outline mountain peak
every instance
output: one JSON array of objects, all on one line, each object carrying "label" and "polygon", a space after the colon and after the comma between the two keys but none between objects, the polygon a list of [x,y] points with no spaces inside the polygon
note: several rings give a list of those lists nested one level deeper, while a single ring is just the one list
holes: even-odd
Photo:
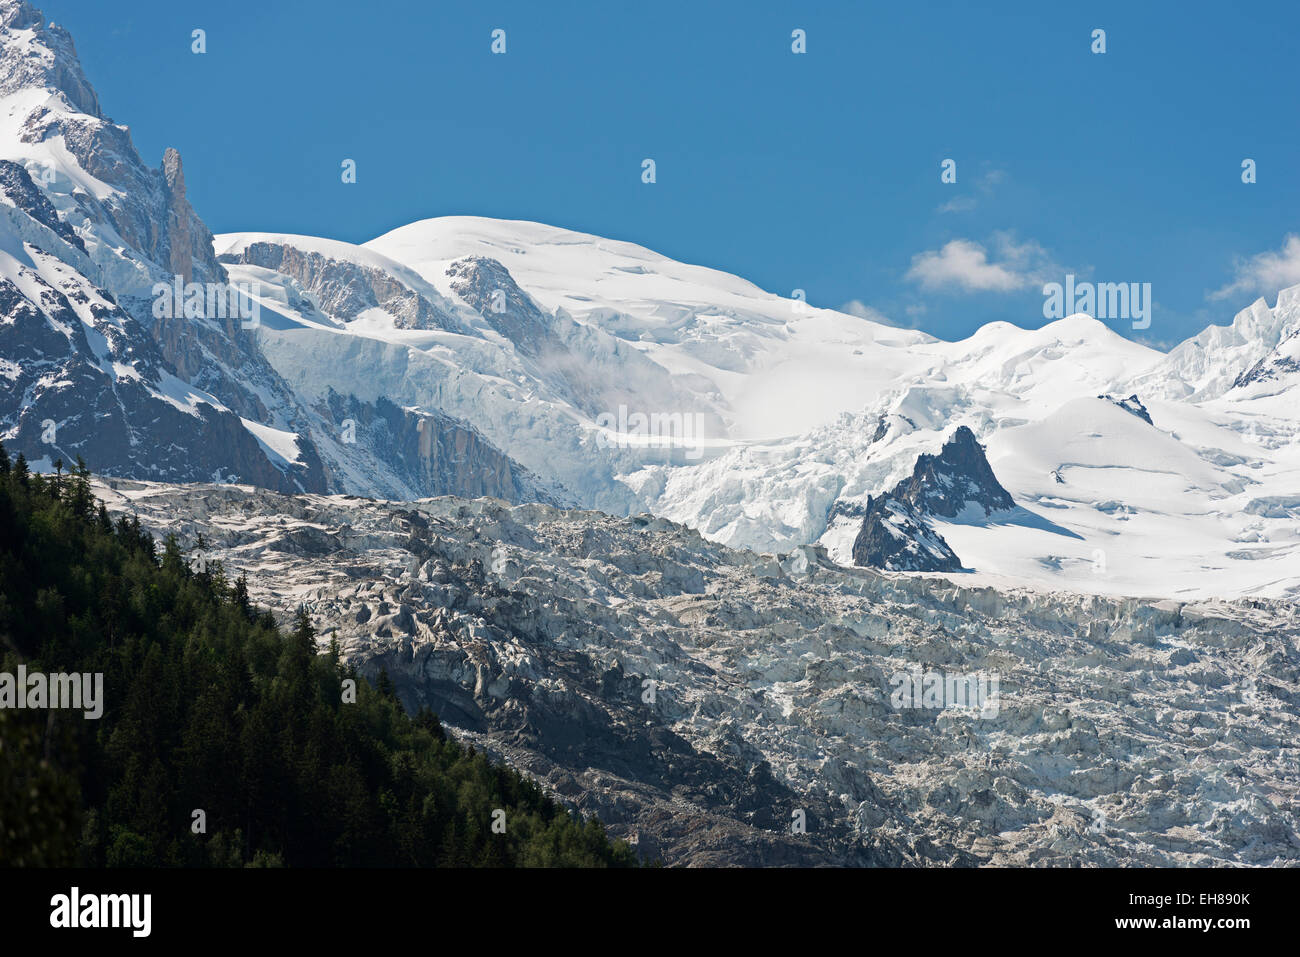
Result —
[{"label": "mountain peak", "polygon": [[40,26],[44,19],[41,11],[25,0],[0,0],[0,26],[10,29],[25,29]]},{"label": "mountain peak", "polygon": [[923,454],[918,459],[912,476],[894,490],[911,503],[932,514],[948,518],[954,518],[972,504],[982,507],[986,516],[996,511],[1014,508],[1014,501],[997,480],[986,458],[984,448],[969,427],[963,425],[958,427],[937,455]]},{"label": "mountain peak", "polygon": [[73,109],[99,119],[104,119],[97,96],[83,72],[71,35],[63,28],[53,23],[47,24],[41,11],[24,0],[0,0],[0,95],[9,95],[25,89],[44,89],[63,96]]},{"label": "mountain peak", "polygon": [[1062,341],[1075,341],[1094,340],[1100,338],[1121,337],[1104,322],[1086,313],[1076,313],[1046,324],[1039,329],[1039,333],[1047,333]]},{"label": "mountain peak", "polygon": [[852,547],[854,564],[900,571],[959,571],[962,567],[961,561],[945,540],[931,526],[932,517],[954,519],[973,508],[982,509],[985,517],[994,512],[1016,508],[1013,499],[997,480],[973,431],[965,425],[959,426],[937,455],[923,454],[918,459],[912,475],[883,496],[869,498],[861,529]]}]

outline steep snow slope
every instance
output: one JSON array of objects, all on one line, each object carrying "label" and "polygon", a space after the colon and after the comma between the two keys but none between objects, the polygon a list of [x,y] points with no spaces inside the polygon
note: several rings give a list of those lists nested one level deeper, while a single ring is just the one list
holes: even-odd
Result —
[{"label": "steep snow slope", "polygon": [[[709,458],[754,435],[797,434],[878,394],[904,369],[924,370],[932,360],[907,348],[929,337],[781,299],[724,273],[674,262],[639,247],[534,224],[454,217],[420,223],[361,247],[301,237],[248,233],[219,236],[215,248],[233,277],[262,284],[262,303],[277,314],[257,332],[263,352],[300,393],[312,396],[332,387],[364,398],[380,392],[409,405],[442,409],[468,420],[526,465],[564,485],[584,503],[622,512],[653,506],[640,481],[626,479],[648,464],[678,465]],[[404,329],[381,309],[344,316],[330,289],[354,265],[379,271],[390,281],[440,303],[458,317],[465,334]],[[316,270],[257,268],[259,248],[283,246],[328,261]],[[661,434],[628,434],[616,424],[640,416],[679,420]]]},{"label": "steep snow slope", "polygon": [[[522,349],[457,294],[450,298],[405,267],[362,247],[272,234],[219,236],[216,247],[233,278],[255,284],[265,320],[256,332],[259,348],[302,398],[310,402],[335,390],[369,402],[383,397],[412,409],[439,410],[466,421],[513,457],[585,503],[623,512],[635,505],[630,493],[614,479],[614,462],[627,452],[597,446],[594,406],[634,402],[639,391],[655,394],[658,409],[678,399],[672,379],[660,368],[599,333],[584,336],[571,320],[547,316],[543,334],[554,348],[543,355]],[[452,321],[436,326],[408,327],[394,313],[394,303],[404,306],[412,294]],[[603,380],[581,379],[571,374],[576,358],[563,365],[555,359],[571,345],[584,349],[594,368],[610,372]],[[382,305],[374,295],[357,302],[336,294],[340,287],[355,290],[356,268],[364,269],[370,286],[387,294]],[[270,247],[290,251],[273,269],[251,263],[268,259],[258,251]],[[320,257],[306,268],[294,252]]]},{"label": "steep snow slope", "polygon": [[895,362],[893,353],[878,357],[893,377],[865,413],[848,415],[790,442],[770,443],[763,449],[737,449],[719,459],[682,471],[650,467],[636,478],[645,488],[659,491],[655,511],[694,525],[727,543],[766,550],[789,547],[822,536],[830,518],[832,534],[825,540],[837,557],[847,562],[856,523],[835,523],[835,513],[855,512],[868,495],[886,490],[911,472],[918,455],[937,451],[942,439],[958,425],[969,425],[981,440],[997,430],[1040,420],[1066,400],[1111,391],[1160,360],[1160,353],[1120,337],[1096,320],[1076,315],[1030,331],[1005,323],[989,324],[966,341],[916,343],[906,350],[913,362]]},{"label": "steep snow slope", "polygon": [[[223,281],[210,249],[210,237],[185,200],[179,157],[169,151],[160,170],[143,166],[125,129],[105,118],[80,66],[70,36],[25,2],[0,1],[0,433],[13,451],[21,451],[39,468],[81,456],[106,471],[179,480],[211,480],[234,474],[266,486],[285,490],[323,488],[318,462],[302,453],[289,460],[269,453],[264,438],[279,430],[273,422],[260,438],[245,427],[246,416],[265,412],[259,396],[271,397],[275,385],[223,330],[197,322],[160,329],[150,311],[149,289],[172,269],[195,281]],[[239,382],[180,375],[172,359],[189,344],[222,338],[245,376]]]},{"label": "steep snow slope", "polygon": [[447,266],[463,257],[482,256],[497,260],[547,312],[559,309],[576,320],[632,344],[660,366],[691,384],[702,406],[720,395],[728,440],[763,440],[806,432],[845,411],[858,409],[874,400],[900,369],[920,369],[925,359],[908,354],[908,347],[932,340],[921,332],[897,329],[769,293],[740,278],[705,267],[677,262],[639,246],[536,223],[467,217],[447,217],[408,224],[365,245],[411,266],[450,295]]},{"label": "steep snow slope", "polygon": [[[146,167],[134,149],[127,129],[108,120],[81,68],[71,37],[22,0],[1,0],[0,5],[0,162],[4,201],[0,226],[5,276],[34,310],[76,318],[74,325],[52,318],[65,340],[61,344],[25,326],[23,303],[10,297],[4,315],[11,327],[3,358],[17,367],[9,381],[28,385],[4,396],[0,429],[9,445],[38,462],[82,454],[102,470],[157,477],[207,479],[231,475],[285,490],[324,488],[323,473],[313,450],[305,446],[291,460],[270,452],[265,437],[292,431],[288,391],[227,317],[155,317],[152,287],[181,275],[182,281],[224,285],[226,277],[212,255],[210,234],[187,202],[179,155],[169,149],[159,170]],[[264,428],[261,437],[244,426],[251,420]]]},{"label": "steep snow slope", "polygon": [[1270,309],[1262,298],[1238,313],[1229,326],[1210,326],[1194,337],[1176,346],[1150,373],[1135,380],[1135,387],[1155,397],[1174,399],[1209,400],[1222,396],[1232,388],[1239,377],[1264,358],[1285,339],[1300,331],[1300,286],[1282,290],[1278,295],[1276,306]]},{"label": "steep snow slope", "polygon": [[[1035,519],[1011,524],[959,523],[935,526],[970,565],[986,575],[1081,591],[1130,592],[1178,597],[1214,594],[1282,594],[1295,585],[1300,546],[1294,523],[1253,514],[1261,491],[1258,478],[1246,477],[1222,458],[1219,465],[1203,456],[1169,420],[1166,403],[1152,403],[1153,426],[1105,399],[1078,399],[1067,403],[1040,422],[995,433],[989,440],[989,457],[994,471]],[[1237,433],[1222,429],[1217,444],[1230,445]]]}]

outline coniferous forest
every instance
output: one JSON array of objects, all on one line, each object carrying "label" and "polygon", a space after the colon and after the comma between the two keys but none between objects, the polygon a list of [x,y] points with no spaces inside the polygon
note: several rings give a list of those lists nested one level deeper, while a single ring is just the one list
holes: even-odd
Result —
[{"label": "coniferous forest", "polygon": [[[132,518],[113,518],[93,496],[85,463],[47,477],[32,473],[21,455],[13,463],[0,445],[0,671],[104,673],[104,711],[97,721],[76,710],[0,710],[0,866],[180,867],[483,866],[634,866],[637,856],[625,843],[610,841],[595,817],[584,821],[545,796],[535,784],[447,736],[431,711],[409,717],[384,679],[374,687],[341,664],[336,650],[318,655],[312,624],[300,610],[289,634],[281,633],[272,615],[251,605],[244,579],[230,580],[218,562],[193,571],[174,538],[159,543]],[[344,682],[356,683],[355,703],[344,702]],[[504,811],[504,833],[492,826],[497,811]]]}]

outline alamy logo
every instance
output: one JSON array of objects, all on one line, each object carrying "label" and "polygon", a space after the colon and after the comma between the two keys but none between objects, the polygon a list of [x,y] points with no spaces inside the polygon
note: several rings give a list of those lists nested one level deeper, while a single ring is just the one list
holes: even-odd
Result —
[{"label": "alamy logo", "polygon": [[57,929],[98,928],[128,928],[136,938],[148,937],[151,932],[151,894],[82,894],[77,886],[73,886],[68,894],[56,894],[51,899],[50,926]]},{"label": "alamy logo", "polygon": [[239,319],[243,329],[257,328],[260,324],[259,283],[184,283],[182,276],[176,275],[171,282],[158,282],[152,287],[154,319],[184,318],[189,319]]},{"label": "alamy logo", "polygon": [[83,710],[85,719],[98,720],[103,714],[103,673],[46,674],[39,672],[28,672],[25,665],[19,665],[16,674],[0,671],[0,709],[66,709]]},{"label": "alamy logo", "polygon": [[704,416],[700,413],[629,413],[627,405],[620,405],[617,414],[606,412],[597,416],[596,423],[599,430],[595,439],[600,448],[686,448],[685,457],[693,460],[702,457],[704,449],[702,439]]},{"label": "alamy logo", "polygon": [[1065,283],[1048,283],[1043,286],[1044,303],[1043,314],[1046,319],[1059,319],[1081,312],[1097,319],[1117,319],[1132,320],[1132,329],[1148,329],[1151,324],[1151,283],[1076,283],[1073,274],[1067,274]]},{"label": "alamy logo", "polygon": [[1000,676],[995,673],[988,675],[982,673],[964,674],[945,674],[932,671],[923,674],[918,667],[909,672],[899,672],[892,675],[889,682],[894,688],[891,697],[891,705],[895,710],[921,708],[939,710],[951,709],[973,712],[980,718],[996,717],[1000,710]]}]

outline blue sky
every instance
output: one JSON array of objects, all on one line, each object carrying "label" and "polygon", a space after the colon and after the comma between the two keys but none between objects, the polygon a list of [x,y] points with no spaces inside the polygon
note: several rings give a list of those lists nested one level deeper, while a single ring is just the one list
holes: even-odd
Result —
[{"label": "blue sky", "polygon": [[[1300,138],[1294,116],[1300,7],[1293,3],[815,3],[739,2],[567,3],[270,1],[232,6],[159,0],[36,0],[49,18],[69,28],[107,114],[128,126],[142,155],[155,166],[168,145],[182,151],[191,201],[215,232],[253,230],[296,232],[361,242],[410,221],[453,213],[531,219],[639,243],[678,259],[732,271],[785,296],[800,287],[812,304],[835,307],[857,299],[896,322],[955,339],[996,318],[1031,327],[1043,324],[1043,281],[1151,282],[1152,328],[1137,334],[1124,319],[1109,323],[1120,332],[1156,343],[1173,343],[1300,278],[1300,222]],[[207,53],[191,54],[191,30],[206,30]],[[492,29],[506,30],[506,54],[490,53]],[[806,30],[807,53],[791,53],[791,30]],[[357,183],[340,182],[345,157],[357,161]],[[957,184],[940,182],[944,159],[957,162]],[[1240,181],[1245,157],[1257,161],[1257,183]],[[656,161],[657,183],[640,182],[644,158]],[[1106,30],[1106,53],[1090,52],[1095,28]]]}]

